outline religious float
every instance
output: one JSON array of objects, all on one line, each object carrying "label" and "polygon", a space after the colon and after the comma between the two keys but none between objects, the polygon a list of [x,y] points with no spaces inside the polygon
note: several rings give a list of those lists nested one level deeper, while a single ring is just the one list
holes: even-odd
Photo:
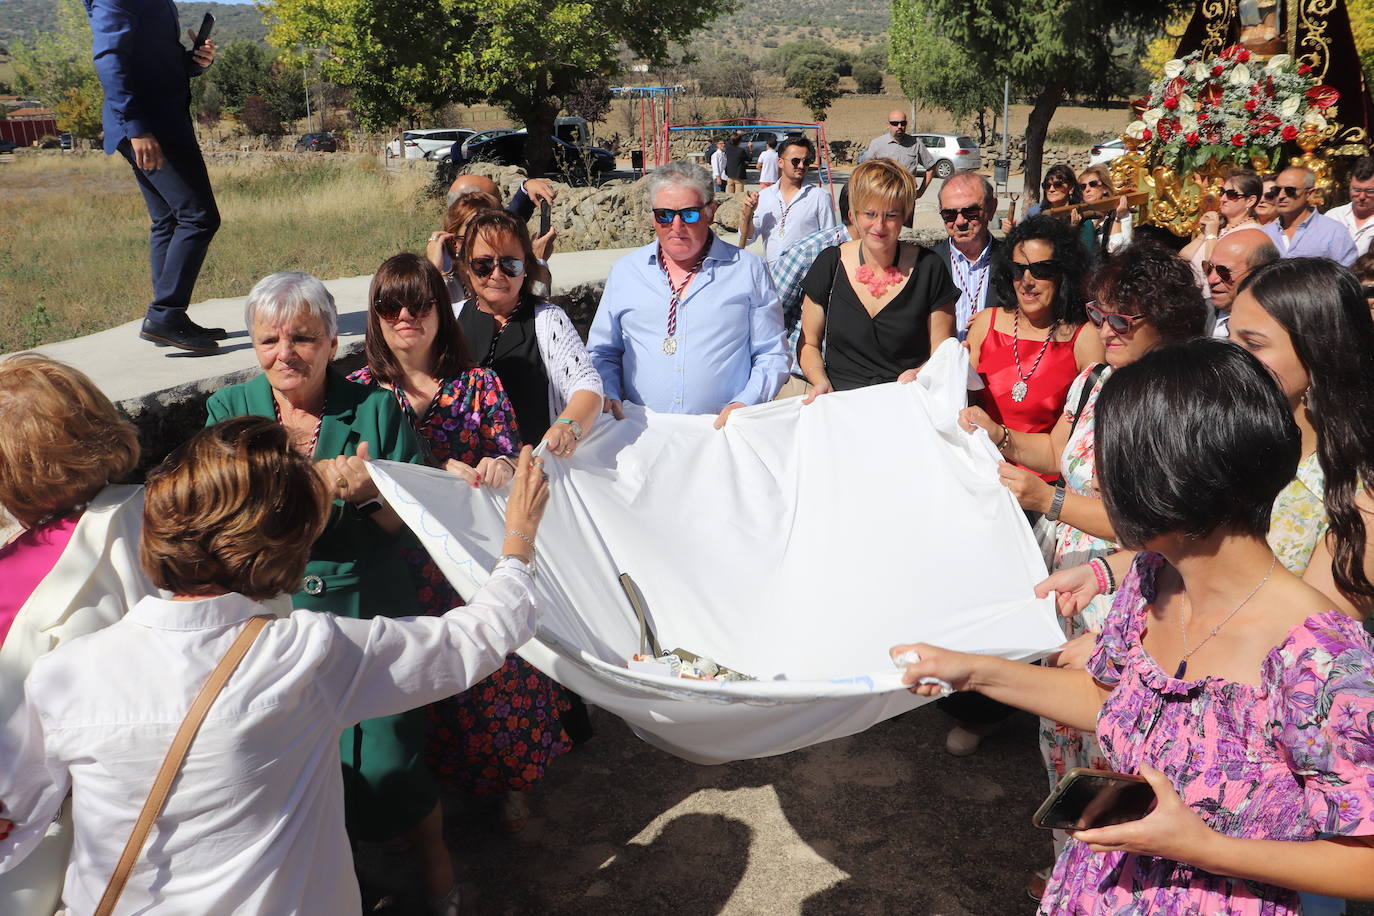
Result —
[{"label": "religious float", "polygon": [[1318,193],[1329,203],[1336,202],[1341,171],[1352,157],[1370,152],[1371,104],[1343,0],[1203,0],[1197,7],[1176,53],[1145,98],[1132,102],[1136,117],[1121,136],[1128,152],[1112,162],[1113,183],[1140,204],[1140,221],[1185,237],[1193,233],[1203,212],[1214,208],[1227,170],[1247,167],[1261,173],[1276,172],[1289,165],[1304,165],[1316,173]]}]

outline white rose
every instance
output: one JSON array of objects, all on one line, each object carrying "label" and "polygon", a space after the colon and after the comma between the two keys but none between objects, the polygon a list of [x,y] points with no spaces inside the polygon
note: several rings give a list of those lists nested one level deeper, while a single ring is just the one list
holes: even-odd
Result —
[{"label": "white rose", "polygon": [[1228,84],[1235,86],[1249,86],[1252,82],[1252,78],[1249,69],[1243,64],[1237,64],[1228,77]]},{"label": "white rose", "polygon": [[1134,139],[1141,139],[1143,133],[1147,128],[1146,123],[1142,120],[1137,120],[1130,123],[1125,129],[1124,133],[1128,136]]},{"label": "white rose", "polygon": [[1178,76],[1183,72],[1185,65],[1183,61],[1179,59],[1174,59],[1167,62],[1164,67],[1164,76],[1168,79],[1172,79]]},{"label": "white rose", "polygon": [[1304,127],[1311,126],[1315,132],[1319,133],[1326,129],[1328,125],[1324,116],[1314,109],[1308,113],[1303,122]]},{"label": "white rose", "polygon": [[1210,69],[1201,62],[1197,60],[1190,69],[1190,74],[1193,80],[1197,82],[1205,82],[1210,76]]},{"label": "white rose", "polygon": [[1145,111],[1142,115],[1142,119],[1147,127],[1154,128],[1159,119],[1164,116],[1165,112],[1163,108],[1153,108]]},{"label": "white rose", "polygon": [[1268,62],[1265,69],[1269,71],[1277,71],[1286,67],[1292,64],[1293,58],[1287,54],[1276,54]]},{"label": "white rose", "polygon": [[1282,101],[1279,105],[1279,113],[1282,118],[1289,119],[1295,116],[1302,104],[1303,100],[1301,96],[1290,96]]}]

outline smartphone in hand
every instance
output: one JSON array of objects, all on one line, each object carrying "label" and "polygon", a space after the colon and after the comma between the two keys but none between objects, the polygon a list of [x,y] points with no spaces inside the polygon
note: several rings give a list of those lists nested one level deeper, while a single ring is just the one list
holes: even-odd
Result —
[{"label": "smartphone in hand", "polygon": [[193,45],[193,50],[200,48],[209,40],[211,32],[215,23],[215,18],[213,14],[207,11],[203,17]]},{"label": "smartphone in hand", "polygon": [[543,236],[547,235],[551,227],[551,209],[550,204],[546,201],[541,201],[540,208],[540,221],[539,236]]},{"label": "smartphone in hand", "polygon": [[1049,829],[1082,830],[1119,824],[1143,818],[1153,807],[1156,798],[1153,789],[1142,777],[1095,769],[1075,768],[1067,773],[1032,818],[1034,826]]}]

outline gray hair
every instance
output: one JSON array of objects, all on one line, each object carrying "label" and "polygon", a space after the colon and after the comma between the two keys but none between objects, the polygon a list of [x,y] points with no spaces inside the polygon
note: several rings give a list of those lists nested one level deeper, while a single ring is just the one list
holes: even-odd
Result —
[{"label": "gray hair", "polygon": [[956,172],[942,184],[939,196],[942,196],[944,189],[954,183],[966,183],[977,182],[981,189],[984,207],[988,213],[989,222],[997,209],[997,194],[992,182],[982,175],[970,169],[964,169]]},{"label": "gray hair", "polygon": [[710,173],[702,167],[686,161],[672,161],[653,170],[648,177],[648,198],[652,207],[659,191],[668,187],[681,186],[697,191],[702,206],[709,206],[714,201],[714,191]]},{"label": "gray hair", "polygon": [[338,317],[334,299],[321,281],[308,273],[289,271],[272,274],[262,279],[252,288],[246,302],[244,317],[250,336],[259,321],[274,325],[304,314],[321,322],[330,340],[338,336]]}]

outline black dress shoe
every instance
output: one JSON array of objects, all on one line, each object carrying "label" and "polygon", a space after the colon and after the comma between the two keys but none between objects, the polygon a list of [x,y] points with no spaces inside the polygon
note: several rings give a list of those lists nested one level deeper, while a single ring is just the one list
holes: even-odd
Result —
[{"label": "black dress shoe", "polygon": [[176,325],[158,322],[144,318],[139,335],[141,339],[150,341],[160,347],[173,347],[192,352],[203,353],[211,353],[218,352],[218,345],[215,340],[205,334],[201,333],[202,329],[197,326]]},{"label": "black dress shoe", "polygon": [[188,318],[186,320],[186,326],[188,330],[216,341],[224,340],[229,336],[225,328],[210,328],[201,326]]}]

